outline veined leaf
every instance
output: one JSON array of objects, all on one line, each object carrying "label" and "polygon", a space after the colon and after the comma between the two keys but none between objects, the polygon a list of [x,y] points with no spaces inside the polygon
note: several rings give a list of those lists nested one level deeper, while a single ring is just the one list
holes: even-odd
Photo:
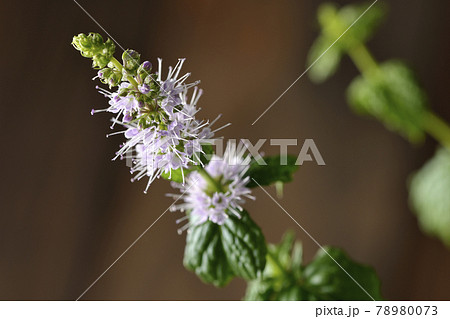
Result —
[{"label": "veined leaf", "polygon": [[229,263],[235,274],[247,280],[255,279],[261,275],[266,263],[266,245],[264,237],[260,229],[249,216],[247,212],[243,211],[240,219],[235,216],[231,216],[227,220],[224,225],[220,226],[221,235],[223,247]]},{"label": "veined leaf", "polygon": [[183,262],[186,268],[196,273],[204,282],[214,284],[215,286],[222,287],[226,285],[234,276],[234,274],[230,267],[222,245],[219,227],[220,226],[209,221],[191,228],[187,234],[184,258]]},{"label": "veined leaf", "polygon": [[226,221],[224,225],[219,225],[208,221],[200,225],[192,227],[187,234],[184,261],[185,268],[195,272],[202,280],[220,287],[224,286],[235,276],[239,276],[247,280],[255,279],[261,275],[264,269],[265,265],[266,246],[263,234],[260,229],[252,220],[246,211],[242,211],[240,219],[235,216],[230,216]]},{"label": "veined leaf", "polygon": [[424,114],[427,110],[427,102],[426,95],[416,81],[413,72],[406,66],[402,63],[397,61],[390,61],[381,65],[378,71],[372,77],[367,77],[359,76],[352,82],[348,89],[347,95],[350,104],[356,112],[373,116],[385,124],[386,127],[401,134],[412,142],[418,142],[424,139],[423,125],[424,127]]}]

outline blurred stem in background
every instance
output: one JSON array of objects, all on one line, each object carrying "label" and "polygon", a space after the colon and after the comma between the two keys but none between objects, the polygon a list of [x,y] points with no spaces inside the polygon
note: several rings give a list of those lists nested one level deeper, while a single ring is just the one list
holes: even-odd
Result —
[{"label": "blurred stem in background", "polygon": [[[440,117],[430,110],[423,114],[423,127],[425,131],[442,145],[446,147],[450,150],[450,126]],[[373,56],[364,44],[361,43],[348,50],[348,54],[351,59],[362,75],[367,78],[374,76],[379,70],[379,65]]]},{"label": "blurred stem in background", "polygon": [[400,134],[412,143],[423,142],[426,133],[437,140],[444,148],[438,150],[435,155],[423,168],[413,175],[409,182],[410,200],[411,206],[417,215],[421,228],[426,232],[439,238],[450,248],[450,126],[430,109],[427,96],[419,84],[413,71],[402,61],[394,60],[378,63],[365,45],[385,16],[386,10],[383,2],[374,4],[354,4],[341,7],[330,3],[321,5],[318,10],[318,21],[322,31],[310,50],[308,60],[311,65],[324,51],[328,52],[313,65],[309,73],[311,80],[315,82],[323,82],[335,73],[343,56],[348,55],[361,73],[350,84],[347,90],[348,103],[356,113],[372,116],[384,124],[386,128]]}]

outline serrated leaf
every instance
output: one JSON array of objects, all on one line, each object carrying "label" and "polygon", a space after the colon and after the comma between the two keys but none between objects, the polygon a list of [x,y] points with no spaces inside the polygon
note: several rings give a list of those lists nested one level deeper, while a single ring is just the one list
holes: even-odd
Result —
[{"label": "serrated leaf", "polygon": [[427,233],[441,239],[446,245],[450,247],[450,151],[444,148],[440,148],[436,153],[434,157],[430,160],[412,177],[410,185],[410,202],[418,218],[419,223],[422,229]]},{"label": "serrated leaf", "polygon": [[204,282],[214,284],[215,286],[222,287],[226,285],[234,276],[234,274],[230,267],[222,245],[219,228],[220,226],[209,221],[191,228],[187,234],[185,251],[183,263],[186,268],[196,273]]},{"label": "serrated leaf", "polygon": [[[251,164],[249,169],[246,174],[246,176],[250,176],[250,181],[246,186],[251,188],[255,187],[259,184],[262,186],[270,185],[276,182],[282,182],[284,183],[292,181],[293,175],[298,169],[298,165],[295,164],[297,158],[289,154],[287,157],[287,164],[282,166],[280,155],[277,156],[268,156],[263,158],[267,165],[261,165],[254,161]],[[251,179],[254,179],[258,182],[256,183]]]},{"label": "serrated leaf", "polygon": [[263,272],[265,265],[266,246],[264,237],[260,229],[253,221],[250,217],[247,212],[243,211],[240,219],[235,216],[230,216],[222,226],[208,221],[200,225],[192,227],[189,231],[186,240],[185,256],[183,262],[186,268],[196,273],[204,282],[213,284],[220,287],[224,286],[235,276],[239,276],[247,280],[255,279]]},{"label": "serrated leaf", "polygon": [[[306,290],[318,297],[321,300],[371,300],[371,297],[377,300],[381,300],[380,286],[380,282],[373,268],[368,266],[357,263],[351,260],[341,249],[329,247],[324,247],[327,253],[322,250],[319,251],[313,261],[306,266],[302,274]],[[368,294],[363,290],[347,275],[349,274],[366,290]],[[337,265],[339,264],[347,272],[345,272]]]},{"label": "serrated leaf", "polygon": [[358,76],[351,84],[348,89],[347,96],[350,104],[356,112],[373,116],[385,124],[386,127],[401,134],[412,142],[417,142],[423,140],[424,136],[423,124],[424,114],[427,110],[427,101],[426,96],[416,81],[413,72],[401,62],[393,61],[384,63],[380,66],[379,71],[370,77]]},{"label": "serrated leaf", "polygon": [[226,256],[231,268],[235,274],[247,280],[251,280],[256,278],[261,275],[266,263],[266,245],[264,237],[261,230],[253,221],[249,216],[247,212],[243,211],[240,219],[235,216],[230,216],[220,228],[223,247]]}]

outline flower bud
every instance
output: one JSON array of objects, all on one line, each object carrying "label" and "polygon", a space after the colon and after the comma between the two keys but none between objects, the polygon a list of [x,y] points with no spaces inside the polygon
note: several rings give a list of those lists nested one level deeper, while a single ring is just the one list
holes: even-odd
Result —
[{"label": "flower bud", "polygon": [[104,68],[100,70],[99,70],[97,74],[100,79],[105,79],[109,78],[112,72],[112,69],[108,68]]},{"label": "flower bud", "polygon": [[130,73],[134,75],[139,67],[140,63],[140,54],[134,50],[128,49],[123,53],[122,57],[124,69]]},{"label": "flower bud", "polygon": [[152,67],[152,66],[151,62],[147,61],[145,61],[139,66],[138,73],[142,72],[143,73],[147,73],[147,76],[150,71],[151,71]]},{"label": "flower bud", "polygon": [[138,86],[139,90],[142,94],[146,94],[150,92],[150,86],[146,84],[142,84]]},{"label": "flower bud", "polygon": [[115,50],[115,46],[113,42],[109,39],[104,43],[103,39],[100,34],[94,33],[90,33],[87,35],[81,33],[78,35],[73,37],[72,45],[78,50],[79,50],[82,56],[93,59],[93,68],[102,68],[106,66],[111,59],[113,55]]},{"label": "flower bud", "polygon": [[151,62],[147,61],[144,61],[139,67],[137,71],[138,76],[142,79],[144,79],[149,75],[152,68],[152,66]]},{"label": "flower bud", "polygon": [[116,70],[112,70],[112,71],[107,80],[107,84],[111,87],[113,87],[119,85],[122,79],[122,74],[121,72]]}]

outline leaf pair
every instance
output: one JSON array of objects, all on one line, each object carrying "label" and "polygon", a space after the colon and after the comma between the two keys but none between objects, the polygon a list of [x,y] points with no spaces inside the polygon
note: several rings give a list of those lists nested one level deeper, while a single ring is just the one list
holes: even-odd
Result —
[{"label": "leaf pair", "polygon": [[208,221],[200,225],[191,228],[187,234],[184,261],[183,261],[186,268],[196,273],[204,282],[213,284],[220,287],[225,286],[233,277],[238,276],[248,280],[252,280],[260,277],[265,266],[266,245],[264,237],[259,227],[255,224],[246,211],[242,211],[240,219],[235,216],[231,215],[222,226]]},{"label": "leaf pair", "polygon": [[319,83],[324,81],[335,73],[338,67],[342,57],[347,51],[362,43],[366,42],[380,23],[385,13],[384,7],[379,5],[372,6],[368,11],[369,4],[361,5],[348,5],[339,9],[333,4],[328,3],[320,6],[318,10],[318,18],[322,33],[313,44],[308,55],[308,66],[314,64],[309,73],[309,77],[315,82]]},{"label": "leaf pair", "polygon": [[[380,282],[372,268],[352,261],[343,251],[337,248],[327,247],[319,251],[312,262],[305,266],[302,265],[302,248],[300,242],[294,243],[293,233],[287,233],[279,245],[270,245],[268,252],[268,262],[263,277],[251,282],[248,287],[245,298],[247,300],[362,300],[381,299]],[[354,278],[365,290],[361,289],[353,280]],[[345,273],[341,268],[345,269]]]}]

